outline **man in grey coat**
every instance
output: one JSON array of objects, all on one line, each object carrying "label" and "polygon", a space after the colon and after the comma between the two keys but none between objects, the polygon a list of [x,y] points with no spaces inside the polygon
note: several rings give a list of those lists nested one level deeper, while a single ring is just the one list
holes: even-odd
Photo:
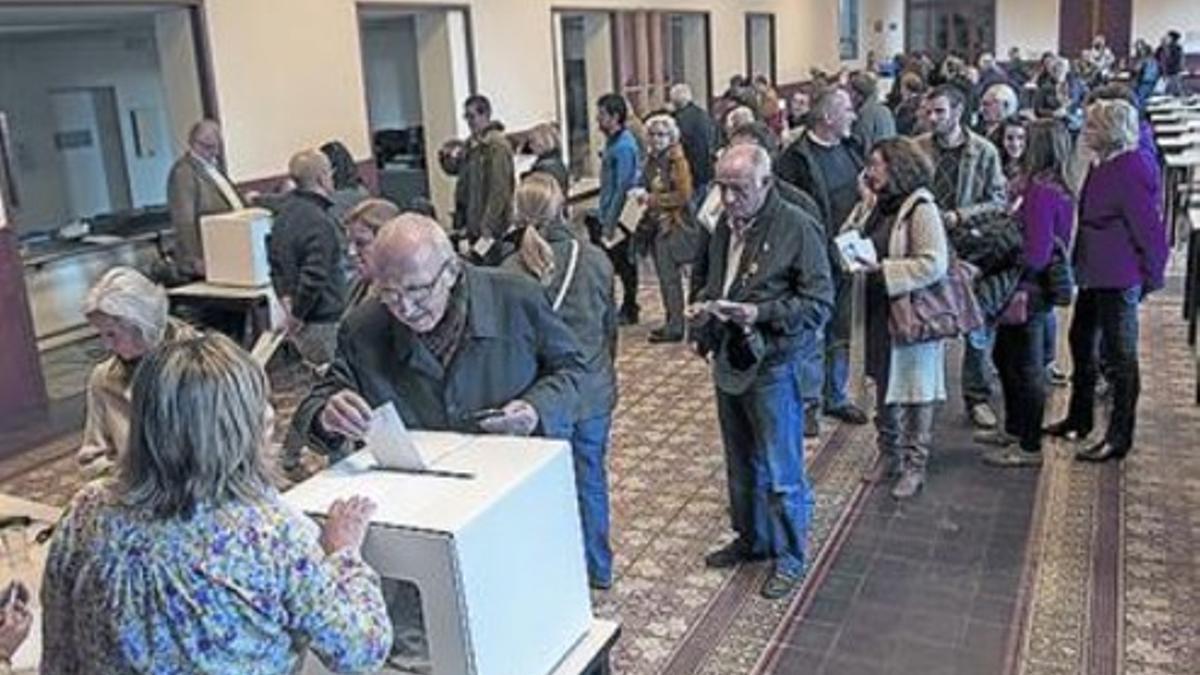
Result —
[{"label": "man in grey coat", "polygon": [[[878,80],[874,74],[864,71],[857,71],[850,76],[848,88],[856,107],[857,117],[852,128],[852,132],[859,142],[865,157],[869,154],[876,142],[897,136],[895,120],[892,111],[885,106],[880,99],[878,89]],[[841,222],[834,225],[834,231],[841,227]]]},{"label": "man in grey coat", "polygon": [[342,323],[334,365],[299,406],[293,422],[314,447],[334,454],[345,450],[346,441],[360,440],[368,430],[373,408],[392,402],[408,428],[570,438],[577,405],[578,381],[585,371],[578,343],[536,283],[506,272],[463,264],[439,223],[418,214],[404,214],[384,225],[372,247],[372,264],[376,271],[377,298],[354,309]]},{"label": "man in grey coat", "polygon": [[167,197],[171,222],[175,232],[175,262],[179,276],[183,279],[203,278],[204,274],[204,256],[199,221],[203,216],[242,209],[245,205],[241,196],[221,167],[222,138],[219,125],[213,120],[202,120],[193,126],[188,135],[188,151],[175,162],[169,174],[167,189]]},{"label": "man in grey coat", "polygon": [[725,211],[709,245],[706,284],[688,310],[701,353],[712,357],[717,409],[724,445],[732,524],[739,537],[729,544],[709,554],[704,561],[712,568],[731,567],[748,560],[774,556],[774,568],[759,592],[766,598],[780,598],[790,592],[803,576],[806,564],[806,536],[813,503],[805,474],[802,434],[805,412],[798,385],[798,368],[803,359],[802,349],[814,347],[806,337],[827,321],[834,299],[824,236],[816,220],[782,199],[774,187],[769,154],[758,146],[743,144],[730,147],[718,163],[715,180],[721,187]]},{"label": "man in grey coat", "polygon": [[[933,191],[947,229],[955,227],[977,214],[1007,208],[1006,182],[998,150],[991,142],[968,129],[962,122],[965,100],[963,93],[955,86],[943,85],[932,90],[926,97],[926,106],[932,130],[916,138],[917,143],[931,158],[935,166]],[[965,339],[962,372],[962,385],[965,408],[972,425],[982,429],[993,429],[998,421],[990,401],[996,390],[996,375],[990,359],[995,328],[986,326],[971,333]]]}]

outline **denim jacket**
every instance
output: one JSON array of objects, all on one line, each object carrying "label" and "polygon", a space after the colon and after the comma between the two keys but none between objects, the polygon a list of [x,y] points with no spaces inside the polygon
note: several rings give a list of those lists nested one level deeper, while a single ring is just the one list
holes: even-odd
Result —
[{"label": "denim jacket", "polygon": [[639,184],[640,176],[640,155],[637,142],[630,130],[624,129],[608,139],[602,158],[598,217],[606,237],[612,236],[624,206],[627,191]]}]

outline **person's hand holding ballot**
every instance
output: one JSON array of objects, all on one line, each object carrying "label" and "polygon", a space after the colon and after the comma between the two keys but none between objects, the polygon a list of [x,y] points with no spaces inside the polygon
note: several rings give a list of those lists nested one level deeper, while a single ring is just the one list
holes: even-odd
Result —
[{"label": "person's hand holding ballot", "polygon": [[685,315],[688,321],[695,325],[701,324],[711,317],[723,322],[731,322],[743,326],[751,326],[757,321],[758,313],[758,307],[751,303],[735,302],[721,299],[707,302],[695,303],[686,308]]},{"label": "person's hand holding ballot", "polygon": [[[362,396],[350,389],[344,389],[331,397],[321,413],[319,421],[326,432],[340,435],[352,441],[365,440],[370,430],[374,413],[372,407]],[[472,420],[481,432],[500,435],[527,436],[535,432],[540,421],[537,411],[528,401],[516,399],[500,407],[470,412]]]}]

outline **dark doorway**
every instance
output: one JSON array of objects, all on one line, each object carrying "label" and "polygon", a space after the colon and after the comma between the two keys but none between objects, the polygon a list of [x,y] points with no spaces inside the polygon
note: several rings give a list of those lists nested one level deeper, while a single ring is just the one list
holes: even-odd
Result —
[{"label": "dark doorway", "polygon": [[907,52],[923,51],[938,56],[949,54],[959,55],[973,62],[981,52],[995,52],[995,31],[996,17],[995,0],[909,0],[907,5],[906,36]]}]

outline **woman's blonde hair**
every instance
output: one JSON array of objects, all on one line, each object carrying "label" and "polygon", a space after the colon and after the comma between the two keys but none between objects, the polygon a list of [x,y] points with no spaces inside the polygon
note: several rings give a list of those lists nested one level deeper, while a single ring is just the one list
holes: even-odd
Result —
[{"label": "woman's blonde hair", "polygon": [[1098,156],[1103,159],[1134,149],[1139,145],[1140,133],[1138,112],[1135,107],[1126,101],[1117,99],[1097,100],[1087,107],[1084,131],[1085,141]]},{"label": "woman's blonde hair", "polygon": [[540,146],[543,152],[557,151],[560,147],[559,128],[552,123],[543,123],[536,126],[528,132],[528,143]]},{"label": "woman's blonde hair", "polygon": [[549,225],[561,221],[565,199],[557,180],[545,172],[534,172],[523,179],[517,188],[514,200],[515,221],[526,228],[518,252],[519,258],[525,268],[543,283],[548,283],[552,277],[555,269],[553,250],[538,231]]},{"label": "woman's blonde hair", "polygon": [[343,218],[343,226],[348,228],[355,224],[361,224],[377,234],[379,230],[385,223],[400,215],[400,209],[395,204],[388,200],[379,198],[368,198],[357,205],[345,214]]},{"label": "woman's blonde hair", "polygon": [[147,347],[152,348],[161,342],[167,328],[169,304],[165,289],[131,267],[119,266],[108,270],[91,288],[84,302],[84,315],[88,316],[99,313],[111,317],[136,330]]},{"label": "woman's blonde hair", "polygon": [[200,506],[217,506],[231,501],[256,502],[273,490],[262,452],[268,438],[269,408],[267,379],[262,367],[230,339],[215,333],[167,343],[145,357],[133,376],[131,424],[128,450],[120,455],[119,472],[125,504],[149,510],[158,518],[190,518]]}]

